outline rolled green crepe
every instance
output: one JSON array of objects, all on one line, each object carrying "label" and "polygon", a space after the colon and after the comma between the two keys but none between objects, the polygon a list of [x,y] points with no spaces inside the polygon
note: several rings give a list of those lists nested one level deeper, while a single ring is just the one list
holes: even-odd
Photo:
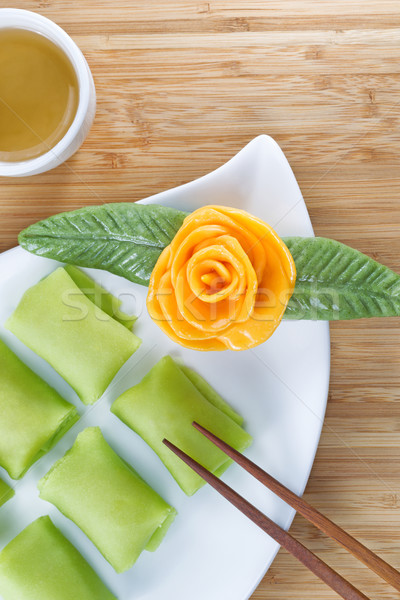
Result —
[{"label": "rolled green crepe", "polygon": [[87,297],[97,306],[110,316],[131,330],[134,323],[138,317],[129,315],[120,310],[122,303],[122,301],[108,292],[83,271],[74,265],[66,265],[64,268],[76,284]]},{"label": "rolled green crepe", "polygon": [[118,371],[140,345],[140,339],[98,307],[81,291],[64,268],[58,268],[54,272],[26,291],[15,311],[6,323],[6,327],[11,331],[24,343],[53,366],[78,394],[84,404],[92,404],[102,395]]},{"label": "rolled green crepe", "polygon": [[14,496],[14,490],[5,482],[1,479],[0,480],[0,507],[4,504],[10,499]]},{"label": "rolled green crepe", "polygon": [[238,425],[242,426],[244,421],[243,417],[236,412],[214,389],[202,376],[192,369],[184,365],[178,365],[181,370],[204,397],[212,404],[221,410],[235,421]]},{"label": "rolled green crepe", "polygon": [[191,372],[184,370],[169,356],[164,356],[151,370],[139,384],[129,389],[116,399],[110,410],[145,440],[158,455],[182,489],[188,495],[192,495],[206,482],[188,466],[163,444],[163,439],[166,438],[218,476],[226,470],[232,461],[221,451],[192,426],[192,422],[196,421],[241,452],[251,444],[252,438],[237,422],[239,416],[216,394],[210,394],[208,388]]},{"label": "rolled green crepe", "polygon": [[6,469],[10,476],[14,479],[20,478],[32,464],[51,449],[79,418],[76,408],[65,400],[51,387],[27,366],[0,340],[0,465]]},{"label": "rolled green crepe", "polygon": [[52,503],[66,516],[76,523],[89,538],[118,573],[128,570],[135,562],[144,549],[152,551],[158,547],[166,533],[176,514],[175,509],[170,506],[123,460],[117,455],[107,443],[98,427],[90,427],[79,434],[73,446],[39,482],[40,497]]},{"label": "rolled green crepe", "polygon": [[116,600],[116,598],[106,587],[91,567],[76,549],[53,524],[49,517],[45,516],[36,520],[27,527],[6,546],[0,554],[0,594],[4,600]]}]

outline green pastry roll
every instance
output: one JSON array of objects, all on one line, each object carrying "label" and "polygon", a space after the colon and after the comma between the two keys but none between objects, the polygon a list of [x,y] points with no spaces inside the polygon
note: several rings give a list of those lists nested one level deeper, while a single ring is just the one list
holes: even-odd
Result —
[{"label": "green pastry roll", "polygon": [[0,458],[0,465],[7,470],[10,476],[14,479],[20,478],[32,464],[51,449],[66,432],[79,418],[76,408],[65,400],[51,387],[27,366],[0,340]]},{"label": "green pastry roll", "polygon": [[189,378],[185,373],[173,360],[170,356],[166,356],[157,363],[139,384],[124,392],[112,405],[111,411],[145,440],[158,455],[186,494],[192,496],[205,482],[170,450],[162,443],[165,437],[216,475],[221,475],[232,462],[228,457],[192,426],[192,422],[196,421],[214,433],[236,449],[242,451],[251,444],[252,438],[236,421],[239,416],[234,413],[236,418],[232,418],[232,409],[226,405],[222,398],[208,395],[209,391],[198,378],[193,378],[193,372],[189,373]]},{"label": "green pastry roll", "polygon": [[109,591],[91,567],[76,549],[53,524],[49,517],[45,516],[34,521],[10,542],[0,553],[0,594],[4,600],[116,600],[115,596]]},{"label": "green pastry roll", "polygon": [[102,395],[116,374],[129,357],[136,351],[140,344],[140,339],[98,307],[81,291],[64,268],[58,268],[47,277],[26,291],[15,311],[6,323],[6,327],[37,354],[49,362],[72,387],[85,404],[92,404]]},{"label": "green pastry roll", "polygon": [[202,376],[192,369],[184,365],[178,365],[181,370],[198,390],[210,403],[214,405],[227,415],[238,424],[242,426],[244,421],[243,417],[236,412],[212,387]]},{"label": "green pastry roll", "polygon": [[1,479],[0,480],[0,507],[4,504],[10,499],[14,496],[14,490],[5,482]]},{"label": "green pastry roll", "polygon": [[128,570],[135,562],[144,549],[154,551],[160,544],[176,514],[175,509],[170,506],[123,460],[119,457],[107,443],[98,427],[91,427],[80,433],[71,449],[53,467],[39,483],[40,497],[52,503],[66,516],[76,523],[89,538],[118,573]]},{"label": "green pastry roll", "polygon": [[108,292],[83,271],[74,265],[66,265],[64,268],[76,284],[87,297],[97,306],[110,316],[131,330],[134,323],[137,319],[137,316],[128,315],[119,309],[123,302]]}]

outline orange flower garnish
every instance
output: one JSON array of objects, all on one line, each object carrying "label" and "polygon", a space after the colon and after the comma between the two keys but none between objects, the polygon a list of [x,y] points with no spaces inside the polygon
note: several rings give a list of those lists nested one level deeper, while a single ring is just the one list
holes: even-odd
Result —
[{"label": "orange flower garnish", "polygon": [[147,305],[150,316],[171,339],[185,347],[197,350],[242,350],[254,347],[268,339],[279,325],[294,288],[296,277],[295,263],[287,247],[271,227],[261,220],[241,210],[219,206],[206,206],[195,211],[186,218],[170,245],[163,250],[152,273],[147,300]]}]

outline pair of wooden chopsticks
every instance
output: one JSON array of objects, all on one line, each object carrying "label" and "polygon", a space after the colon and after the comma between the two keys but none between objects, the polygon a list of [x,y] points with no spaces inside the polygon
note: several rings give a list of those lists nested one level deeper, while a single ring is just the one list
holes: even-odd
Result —
[{"label": "pair of wooden chopsticks", "polygon": [[[400,592],[400,573],[374,553],[346,532],[251,461],[206,429],[197,423],[193,422],[194,427],[249,473],[288,504],[319,529],[340,544],[363,563]],[[342,597],[346,600],[370,600],[366,596],[288,533],[218,478],[168,440],[164,439],[163,443],[223,496],[250,519]]]}]

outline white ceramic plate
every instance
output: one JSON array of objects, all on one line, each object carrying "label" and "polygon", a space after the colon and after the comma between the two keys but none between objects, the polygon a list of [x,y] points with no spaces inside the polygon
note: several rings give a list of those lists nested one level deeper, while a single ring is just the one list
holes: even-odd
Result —
[{"label": "white ceramic plate", "polygon": [[[17,496],[0,510],[0,548],[37,517],[47,513],[92,565],[120,600],[245,600],[250,596],[277,553],[276,544],[210,488],[205,487],[190,499],[185,496],[156,456],[144,442],[109,412],[110,403],[123,391],[137,382],[166,353],[181,357],[187,364],[197,369],[245,418],[247,428],[255,442],[246,454],[298,494],[303,493],[313,462],[325,413],[329,376],[329,329],[326,323],[304,322],[284,322],[270,340],[253,350],[241,352],[198,353],[174,345],[150,320],[145,309],[146,288],[101,271],[89,270],[90,274],[113,293],[127,293],[125,309],[134,309],[140,316],[134,331],[144,340],[142,346],[121,370],[103,397],[92,407],[84,408],[73,391],[50,366],[28,349],[2,326],[16,306],[23,292],[56,267],[56,262],[31,255],[19,247],[0,255],[0,335],[22,359],[79,409],[83,417],[51,452],[37,463],[20,482],[13,483]],[[109,443],[169,502],[177,508],[179,515],[156,554],[144,552],[131,571],[118,576],[81,531],[53,507],[37,497],[36,482],[72,444],[78,432],[88,426],[100,424]],[[162,203],[189,211],[213,203],[243,208],[268,222],[282,235],[314,235],[301,193],[289,165],[277,144],[268,136],[259,136],[222,167],[200,179],[150,198],[145,202]],[[226,481],[282,526],[289,527],[294,515],[293,511],[234,465],[223,477]],[[4,471],[0,475],[12,484]]]}]

